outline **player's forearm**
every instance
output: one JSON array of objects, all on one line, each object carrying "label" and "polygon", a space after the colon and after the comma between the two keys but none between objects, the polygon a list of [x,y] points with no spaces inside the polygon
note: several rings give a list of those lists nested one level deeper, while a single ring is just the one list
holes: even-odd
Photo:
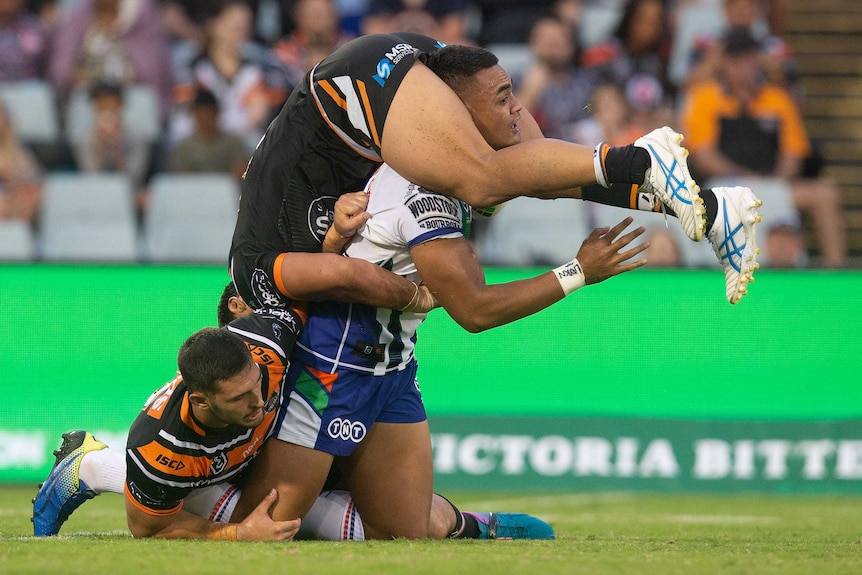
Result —
[{"label": "player's forearm", "polygon": [[293,298],[308,301],[317,301],[330,300],[361,303],[382,308],[401,309],[409,305],[416,295],[416,284],[366,261],[332,254],[313,254],[291,253],[283,260],[282,277],[284,285]]},{"label": "player's forearm", "polygon": [[551,271],[536,277],[503,284],[485,285],[468,292],[447,294],[436,293],[441,305],[458,324],[469,332],[476,333],[510,323],[536,313],[565,298],[561,285]]},{"label": "player's forearm", "polygon": [[127,505],[127,516],[129,528],[134,538],[185,539],[237,540],[237,524],[225,524],[212,522],[203,518],[181,510],[167,517],[159,517],[149,516],[138,510],[129,510]]}]

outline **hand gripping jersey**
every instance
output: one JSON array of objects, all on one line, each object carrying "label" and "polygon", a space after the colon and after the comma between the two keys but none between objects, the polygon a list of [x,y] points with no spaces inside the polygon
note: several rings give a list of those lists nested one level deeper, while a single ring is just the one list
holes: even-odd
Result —
[{"label": "hand gripping jersey", "polygon": [[231,322],[226,328],[243,338],[261,371],[265,414],[263,422],[256,429],[233,425],[217,429],[205,428],[194,418],[188,398],[188,391],[179,375],[153,394],[146,403],[130,429],[127,445],[127,462],[126,495],[140,510],[152,515],[163,516],[173,514],[181,507],[182,501],[193,489],[224,481],[235,480],[257,454],[273,430],[282,401],[285,375],[289,364],[288,358],[301,327],[300,318],[291,310],[271,310],[267,312],[258,312]]},{"label": "hand gripping jersey", "polygon": [[318,64],[292,92],[287,102],[258,145],[250,162],[243,181],[239,212],[231,250],[232,257],[253,258],[261,253],[296,251],[317,252],[332,218],[335,200],[343,193],[361,190],[381,161],[380,143],[390,106],[400,83],[421,53],[436,49],[443,44],[425,36],[409,33],[363,36],[347,43]]},{"label": "hand gripping jersey", "polygon": [[[427,190],[408,181],[384,163],[365,187],[370,196],[367,210],[374,215],[359,231],[346,250],[348,256],[367,260],[418,283],[421,279],[410,254],[410,248],[425,242],[443,238],[457,238],[469,235],[471,211],[469,206],[458,200]],[[328,373],[343,368],[367,373],[380,374],[404,369],[413,357],[417,328],[427,315],[423,313],[409,313],[357,304],[334,302],[309,303],[307,324],[297,342],[295,357],[306,365]]]}]

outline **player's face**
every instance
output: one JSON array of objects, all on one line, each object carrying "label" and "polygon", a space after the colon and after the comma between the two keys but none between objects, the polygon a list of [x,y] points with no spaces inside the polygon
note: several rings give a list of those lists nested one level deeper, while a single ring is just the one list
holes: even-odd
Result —
[{"label": "player's face", "polygon": [[520,102],[513,93],[511,79],[502,67],[496,65],[478,73],[473,77],[470,87],[461,96],[477,127],[490,146],[497,150],[519,143],[521,139],[519,124],[522,106]]},{"label": "player's face", "polygon": [[243,371],[231,378],[219,381],[216,392],[208,396],[208,410],[210,414],[224,425],[238,425],[243,427],[252,428],[262,424],[264,417],[264,402],[261,392],[261,372],[259,366],[255,363],[251,363]]}]

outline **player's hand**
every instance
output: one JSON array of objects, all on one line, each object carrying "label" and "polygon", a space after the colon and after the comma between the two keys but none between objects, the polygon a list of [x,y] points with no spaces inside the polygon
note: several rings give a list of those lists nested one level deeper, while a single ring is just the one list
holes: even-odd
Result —
[{"label": "player's hand", "polygon": [[269,493],[244,521],[237,526],[237,540],[250,541],[285,541],[292,540],[299,530],[301,520],[279,521],[272,520],[271,509],[278,499],[278,494],[275,488]]},{"label": "player's hand", "polygon": [[368,203],[368,195],[364,192],[357,192],[347,193],[340,196],[335,205],[333,226],[338,234],[343,238],[349,238],[356,234],[358,230],[367,220],[371,218],[371,214],[365,211]]},{"label": "player's hand", "polygon": [[587,285],[597,283],[616,275],[633,270],[646,264],[646,259],[630,260],[648,248],[648,243],[633,244],[633,242],[645,232],[645,227],[639,227],[623,235],[623,231],[633,222],[633,218],[628,217],[612,228],[605,227],[595,229],[584,241],[577,255],[578,260],[583,268]]},{"label": "player's hand", "polygon": [[417,313],[426,313],[440,306],[439,303],[433,293],[423,284],[419,284],[416,295],[410,303],[402,311]]}]

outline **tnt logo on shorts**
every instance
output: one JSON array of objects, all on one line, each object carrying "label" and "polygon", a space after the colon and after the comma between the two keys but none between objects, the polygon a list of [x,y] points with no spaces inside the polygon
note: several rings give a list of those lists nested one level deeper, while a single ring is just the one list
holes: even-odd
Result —
[{"label": "tnt logo on shorts", "polygon": [[328,433],[332,438],[359,443],[365,437],[367,430],[364,424],[360,422],[351,422],[349,419],[335,418],[329,424],[327,428]]}]

